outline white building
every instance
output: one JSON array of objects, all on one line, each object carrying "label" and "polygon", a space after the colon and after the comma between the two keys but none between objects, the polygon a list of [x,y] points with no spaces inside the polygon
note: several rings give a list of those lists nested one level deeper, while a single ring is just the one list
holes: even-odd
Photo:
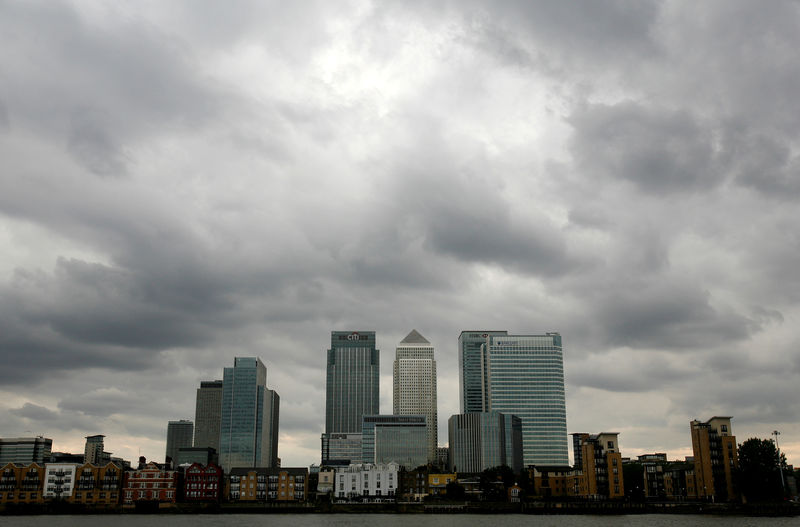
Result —
[{"label": "white building", "polygon": [[425,415],[427,422],[427,457],[429,462],[437,462],[438,434],[437,405],[437,386],[436,363],[434,359],[434,349],[430,342],[414,329],[399,343],[396,349],[396,356],[393,367],[393,415]]},{"label": "white building", "polygon": [[399,484],[398,477],[399,465],[395,463],[389,463],[384,465],[362,464],[357,464],[337,469],[334,493],[334,498],[338,500],[385,501],[393,501]]},{"label": "white building", "polygon": [[46,499],[66,499],[72,496],[76,480],[77,464],[55,463],[47,463],[45,466],[44,487],[43,496]]}]

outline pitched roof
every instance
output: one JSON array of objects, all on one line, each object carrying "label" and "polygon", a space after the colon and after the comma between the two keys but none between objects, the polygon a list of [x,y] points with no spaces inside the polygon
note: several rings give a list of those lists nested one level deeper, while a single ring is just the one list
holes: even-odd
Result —
[{"label": "pitched roof", "polygon": [[399,344],[430,344],[430,342],[426,339],[418,332],[414,328]]}]

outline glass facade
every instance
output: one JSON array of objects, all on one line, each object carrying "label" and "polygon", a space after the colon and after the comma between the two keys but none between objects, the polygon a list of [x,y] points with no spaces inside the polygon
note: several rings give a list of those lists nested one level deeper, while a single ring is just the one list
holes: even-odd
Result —
[{"label": "glass facade", "polygon": [[379,379],[380,375],[379,352],[376,348],[375,331],[349,332],[333,331],[331,335],[331,347],[327,353],[326,416],[326,433],[361,433],[362,417],[366,415],[377,414],[379,410]]},{"label": "glass facade", "polygon": [[480,412],[488,411],[489,407],[486,403],[486,394],[488,390],[486,373],[486,355],[481,349],[490,335],[507,335],[507,331],[470,330],[461,332],[458,342],[460,405],[461,413]]},{"label": "glass facade", "polygon": [[486,399],[490,409],[519,416],[522,420],[523,460],[525,465],[569,465],[565,402],[562,341],[558,333],[550,333],[545,335],[489,335],[481,348],[486,357],[487,395]]},{"label": "glass facade", "polygon": [[20,438],[0,438],[0,466],[10,463],[15,463],[27,465],[33,463],[37,463],[43,466],[50,456],[52,448],[52,439],[40,437]]},{"label": "glass facade", "polygon": [[202,381],[200,386],[197,390],[196,397],[195,427],[193,444],[195,447],[212,448],[219,452],[219,445],[223,381]]},{"label": "glass facade", "polygon": [[192,447],[194,428],[193,422],[188,420],[180,420],[178,421],[169,421],[167,431],[166,452],[165,459],[170,458],[173,462],[177,466],[179,448]]},{"label": "glass facade", "polygon": [[522,423],[519,417],[492,411],[460,414],[452,416],[448,422],[450,447],[449,458],[449,470],[465,473],[478,473],[489,468],[505,465],[510,467],[516,472],[522,470],[523,445],[522,440]]},{"label": "glass facade", "polygon": [[362,462],[380,464],[394,462],[410,470],[428,463],[428,457],[426,415],[370,415],[363,417],[362,438]]},{"label": "glass facade", "polygon": [[322,434],[322,458],[325,464],[331,466],[346,466],[350,464],[362,463],[362,437],[361,433],[355,434]]},{"label": "glass facade", "polygon": [[266,368],[260,359],[252,357],[236,357],[233,368],[224,368],[220,436],[220,463],[226,471],[233,467],[268,467],[277,465],[277,440],[279,395],[273,391],[266,388]]}]

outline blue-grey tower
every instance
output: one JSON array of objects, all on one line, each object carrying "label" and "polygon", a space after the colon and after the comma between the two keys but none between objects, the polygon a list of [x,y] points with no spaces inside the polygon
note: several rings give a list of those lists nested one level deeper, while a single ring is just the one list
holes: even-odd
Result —
[{"label": "blue-grey tower", "polygon": [[458,341],[459,378],[460,400],[461,413],[484,412],[489,411],[486,396],[488,392],[486,369],[486,355],[481,349],[490,335],[508,335],[506,331],[470,330],[461,332]]},{"label": "blue-grey tower", "polygon": [[220,465],[227,471],[234,467],[278,467],[277,451],[278,447],[279,395],[266,387],[267,369],[258,357],[235,357],[233,368],[224,368],[220,432],[220,448],[219,457]]},{"label": "blue-grey tower", "polygon": [[358,462],[360,457],[360,441],[356,441],[362,430],[362,416],[379,414],[379,386],[380,370],[379,351],[376,347],[375,331],[332,331],[331,336],[331,345],[327,352],[326,411],[326,419],[325,432],[322,437],[322,461],[324,465],[333,460]]},{"label": "blue-grey tower", "polygon": [[[478,332],[462,332],[459,342],[463,357],[461,364],[462,402],[465,413],[479,411],[497,411],[518,416],[522,420],[523,465],[569,465],[565,401],[562,336],[558,333],[548,333],[544,335],[509,335],[504,332]],[[477,341],[482,338],[483,342],[476,348]],[[470,364],[474,365],[465,372]]]}]

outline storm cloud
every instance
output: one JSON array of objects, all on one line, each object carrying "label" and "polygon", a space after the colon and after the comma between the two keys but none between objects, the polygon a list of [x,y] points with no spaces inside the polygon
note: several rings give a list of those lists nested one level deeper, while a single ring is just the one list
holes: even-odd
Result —
[{"label": "storm cloud", "polygon": [[84,435],[103,433],[115,456],[162,458],[167,420],[193,417],[195,390],[201,380],[217,379],[236,356],[260,356],[268,366],[268,382],[282,397],[280,458],[286,467],[317,462],[324,411],[325,354],[331,329],[376,329],[382,354],[382,411],[391,412],[391,364],[395,345],[414,327],[434,344],[438,361],[440,441],[446,441],[446,417],[458,411],[456,342],[460,330],[485,327],[520,333],[562,332],[565,348],[569,432],[619,431],[624,456],[656,450],[688,455],[688,420],[732,414],[737,437],[764,436],[779,428],[790,463],[800,463],[800,407],[791,401],[800,373],[796,332],[800,289],[798,118],[800,9],[795,2],[608,2],[546,2],[245,2],[179,2],[108,6],[84,2],[0,1],[0,255],[0,419],[3,435],[43,434],[55,439],[54,449],[80,451]]}]

